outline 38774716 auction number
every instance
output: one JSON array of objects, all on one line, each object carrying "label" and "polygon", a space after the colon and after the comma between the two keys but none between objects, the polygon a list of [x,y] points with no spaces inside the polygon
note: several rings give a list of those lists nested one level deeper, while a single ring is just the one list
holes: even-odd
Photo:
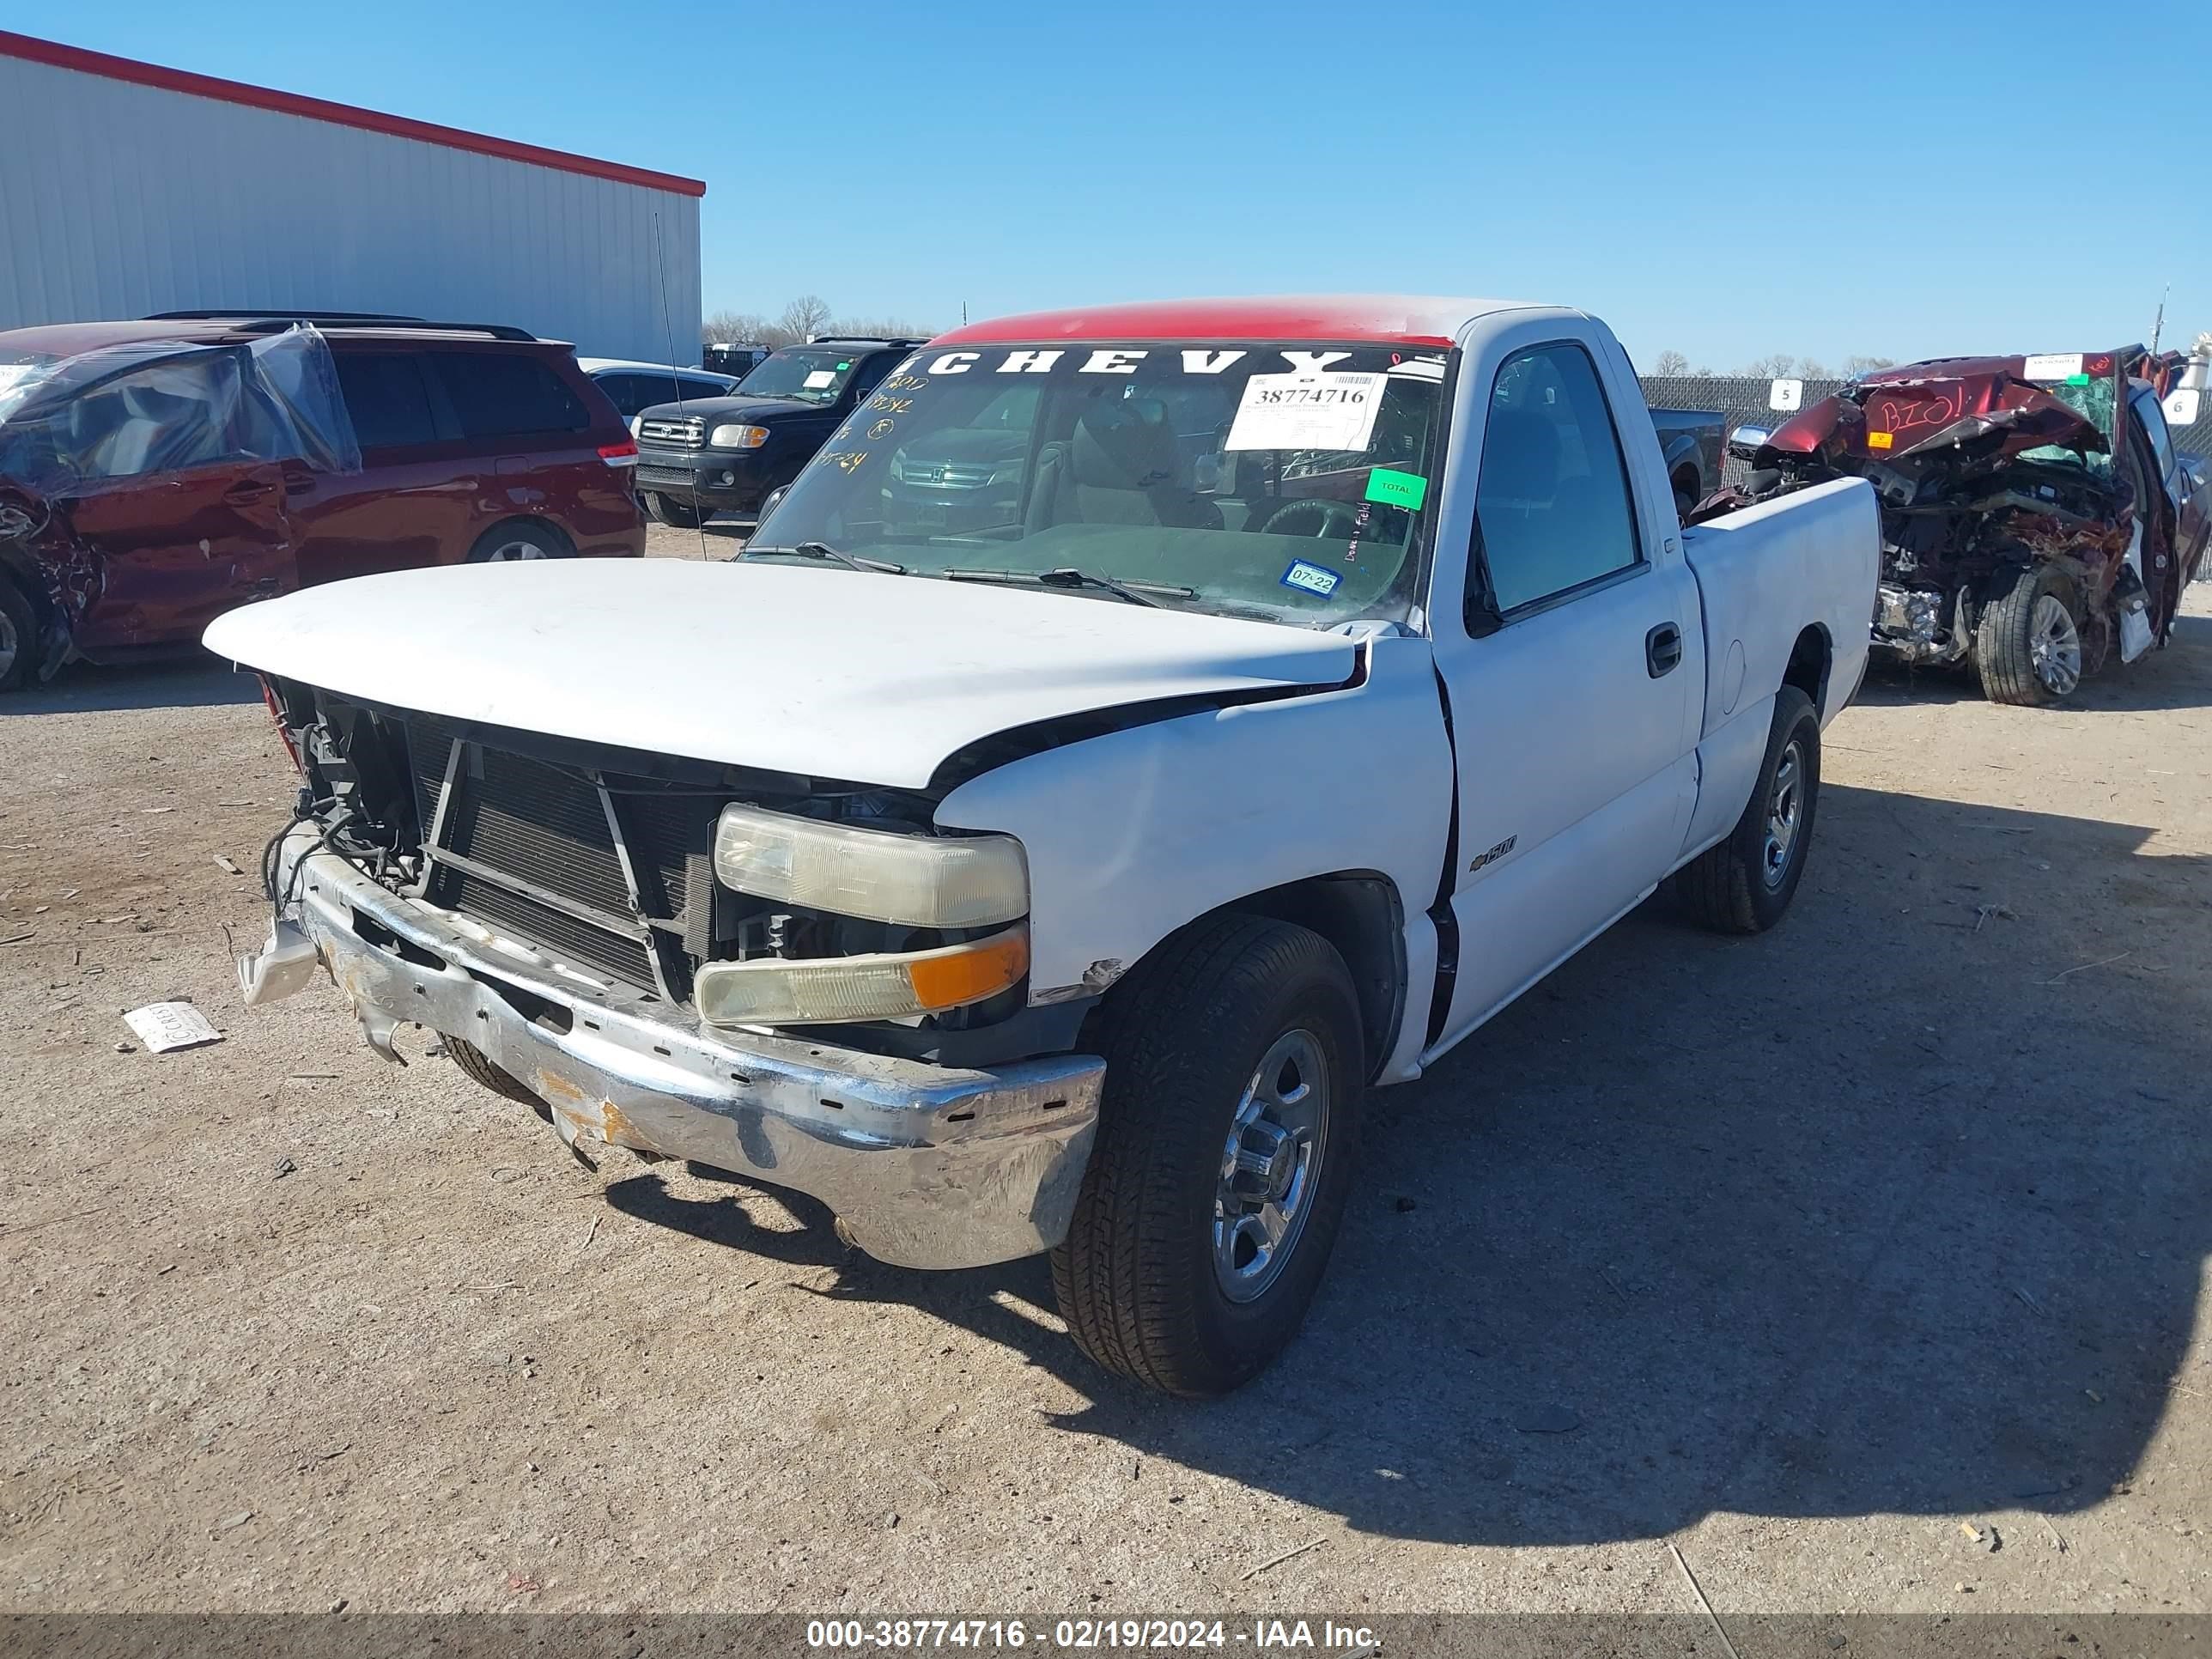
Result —
[{"label": "38774716 auction number", "polygon": [[1018,1620],[902,1619],[867,1621],[854,1620],[810,1620],[806,1627],[806,1644],[812,1650],[1005,1649],[1026,1647],[1031,1637],[1024,1621]]}]

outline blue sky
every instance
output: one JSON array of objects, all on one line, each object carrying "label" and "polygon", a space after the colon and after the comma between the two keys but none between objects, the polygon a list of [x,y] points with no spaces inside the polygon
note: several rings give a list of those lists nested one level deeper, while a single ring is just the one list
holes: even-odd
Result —
[{"label": "blue sky", "polygon": [[659,7],[550,1],[361,7],[228,0],[218,10],[125,0],[68,11],[0,0],[0,27],[702,178],[705,306],[768,313],[811,290],[848,316],[896,313],[928,324],[1097,299],[1358,289],[1498,295],[1581,305],[1607,318],[1640,362],[1669,347],[1722,369],[1776,351],[1824,360],[2094,346],[2144,337],[2169,280],[2168,342],[2212,325],[2212,4],[1964,0],[1786,5],[1310,3],[1204,5],[1143,0]]}]

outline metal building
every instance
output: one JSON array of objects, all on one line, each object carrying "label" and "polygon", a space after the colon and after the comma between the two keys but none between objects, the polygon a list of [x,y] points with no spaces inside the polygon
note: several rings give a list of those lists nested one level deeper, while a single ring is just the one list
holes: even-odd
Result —
[{"label": "metal building", "polygon": [[0,328],[222,307],[404,313],[436,319],[511,323],[600,356],[697,363],[700,348],[699,181],[130,60],[0,31],[0,107],[10,140],[0,145]]}]

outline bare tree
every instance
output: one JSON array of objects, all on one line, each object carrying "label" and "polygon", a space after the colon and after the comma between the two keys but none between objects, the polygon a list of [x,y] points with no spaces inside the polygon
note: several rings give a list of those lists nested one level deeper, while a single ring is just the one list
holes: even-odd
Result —
[{"label": "bare tree", "polygon": [[1828,369],[1816,360],[1804,359],[1799,361],[1793,373],[1799,378],[1810,380],[1816,380],[1835,378]]},{"label": "bare tree", "polygon": [[738,312],[726,308],[715,312],[704,319],[702,329],[703,341],[709,343],[757,343],[766,320],[757,314]]},{"label": "bare tree", "polygon": [[1789,354],[1778,353],[1753,360],[1739,371],[1741,375],[1752,378],[1771,379],[1790,377],[1796,371],[1797,359]]},{"label": "bare tree", "polygon": [[1845,375],[1855,377],[1874,370],[1882,369],[1895,366],[1895,360],[1884,356],[1855,354],[1846,358],[1844,368]]},{"label": "bare tree", "polygon": [[792,339],[801,341],[811,336],[823,331],[831,319],[832,312],[827,302],[817,295],[804,295],[788,302],[777,319],[775,326]]},{"label": "bare tree", "polygon": [[1661,351],[1654,360],[1650,372],[1652,375],[1663,377],[1686,375],[1690,372],[1691,365],[1686,356],[1678,350],[1668,349]]}]

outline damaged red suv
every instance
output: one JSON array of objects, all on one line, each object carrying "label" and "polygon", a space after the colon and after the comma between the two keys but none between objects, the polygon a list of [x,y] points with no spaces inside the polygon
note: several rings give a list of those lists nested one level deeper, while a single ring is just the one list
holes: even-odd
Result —
[{"label": "damaged red suv", "polygon": [[[2177,459],[2158,404],[2160,364],[2136,347],[2103,352],[1940,360],[1880,371],[1769,431],[1741,428],[1729,447],[1754,468],[1747,493],[1753,500],[1843,476],[1868,478],[1881,496],[1884,552],[1871,635],[1875,646],[1906,662],[1972,664],[1990,700],[2022,705],[2057,702],[2114,656],[2127,663],[2169,641],[2183,592],[2205,556],[2210,502],[2190,495],[2193,480]],[[1699,514],[1721,509],[1717,496]]]},{"label": "damaged red suv", "polygon": [[0,331],[0,691],[47,676],[71,656],[104,663],[193,645],[215,616],[240,604],[343,577],[434,564],[586,555],[641,556],[644,525],[630,485],[636,450],[611,403],[577,368],[571,348],[503,326],[441,325],[395,317],[194,313]]}]

